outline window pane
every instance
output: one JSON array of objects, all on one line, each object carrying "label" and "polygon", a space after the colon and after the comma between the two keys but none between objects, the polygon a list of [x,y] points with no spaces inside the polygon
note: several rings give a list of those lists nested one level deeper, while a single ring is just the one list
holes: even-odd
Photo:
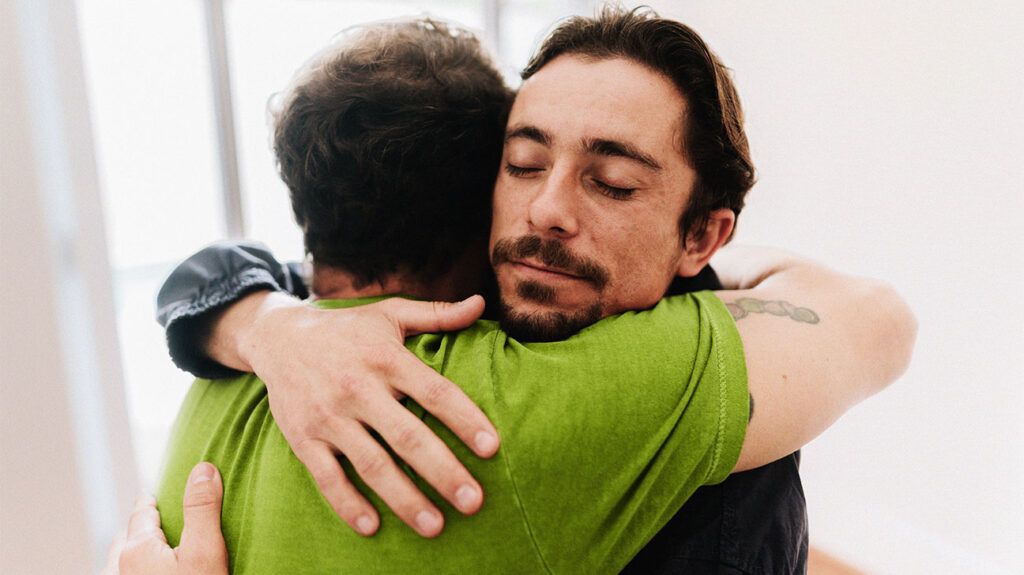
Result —
[{"label": "window pane", "polygon": [[83,53],[114,284],[118,326],[134,446],[144,488],[153,486],[168,431],[192,377],[175,369],[167,355],[162,331],[154,320],[154,293],[174,262],[223,235],[220,183],[202,5],[199,1],[136,0],[128,3],[109,0],[79,0],[77,4]]},{"label": "window pane", "polygon": [[175,260],[223,234],[219,173],[203,16],[199,1],[136,0],[130,3],[110,0],[79,0],[81,35],[88,84],[112,264],[115,268]]}]

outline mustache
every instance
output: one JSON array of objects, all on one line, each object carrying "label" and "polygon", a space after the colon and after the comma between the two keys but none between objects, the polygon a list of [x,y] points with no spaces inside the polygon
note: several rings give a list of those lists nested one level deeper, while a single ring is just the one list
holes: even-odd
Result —
[{"label": "mustache", "polygon": [[536,235],[527,235],[516,238],[505,238],[496,242],[491,255],[492,266],[496,267],[503,263],[510,263],[528,258],[534,258],[547,266],[579,277],[591,283],[598,289],[603,289],[609,280],[609,273],[603,266],[592,260],[574,253],[559,240],[553,239],[545,240]]}]

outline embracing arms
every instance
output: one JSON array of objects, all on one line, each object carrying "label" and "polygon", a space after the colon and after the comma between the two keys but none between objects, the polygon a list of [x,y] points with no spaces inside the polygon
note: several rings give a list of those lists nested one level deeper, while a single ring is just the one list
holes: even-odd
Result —
[{"label": "embracing arms", "polygon": [[844,274],[786,252],[765,248],[736,247],[723,249],[713,261],[726,290],[716,293],[731,311],[743,341],[753,413],[736,471],[758,467],[795,451],[821,433],[852,406],[889,385],[907,370],[917,332],[915,316],[894,289],[883,282]]},{"label": "embracing arms", "polygon": [[344,474],[336,455],[342,453],[353,463],[363,480],[411,527],[426,538],[438,535],[443,528],[444,517],[370,434],[370,428],[456,508],[467,514],[475,513],[483,503],[483,489],[441,440],[398,402],[404,395],[412,398],[448,425],[479,457],[491,457],[500,446],[497,432],[483,413],[459,388],[419,361],[403,345],[404,337],[418,333],[456,330],[472,323],[482,313],[483,301],[477,296],[457,305],[394,299],[340,313],[312,308],[294,297],[309,295],[294,265],[282,266],[264,246],[250,242],[226,242],[207,247],[180,264],[167,279],[158,296],[158,320],[166,327],[169,349],[176,364],[200,377],[216,378],[254,371],[266,384],[272,413],[284,436],[339,516],[361,535],[372,535],[379,527],[379,515]]},{"label": "embracing arms", "polygon": [[[347,455],[363,478],[402,518],[424,536],[440,532],[439,512],[415,489],[382,449],[344,430],[356,429],[347,422],[369,425],[456,507],[467,513],[479,508],[480,497],[462,498],[463,487],[480,488],[431,431],[413,421],[393,397],[406,393],[445,422],[480,456],[495,452],[475,442],[479,431],[494,432],[486,418],[459,389],[411,357],[402,345],[403,336],[422,331],[453,329],[471,322],[481,312],[479,298],[451,307],[393,300],[346,311],[316,310],[286,296],[263,291],[249,295],[213,320],[203,352],[234,369],[253,370],[267,382],[272,410],[292,448],[307,467],[338,513],[360,533],[367,517],[376,528],[376,512],[348,482],[335,458],[336,451]],[[894,290],[876,281],[840,274],[814,263],[776,250],[733,248],[718,255],[714,263],[727,290],[716,292],[733,313],[743,342],[754,412],[736,471],[760,466],[791,453],[819,434],[854,404],[890,384],[906,367],[917,328],[912,315]],[[417,522],[424,511],[436,521],[425,527]]]}]

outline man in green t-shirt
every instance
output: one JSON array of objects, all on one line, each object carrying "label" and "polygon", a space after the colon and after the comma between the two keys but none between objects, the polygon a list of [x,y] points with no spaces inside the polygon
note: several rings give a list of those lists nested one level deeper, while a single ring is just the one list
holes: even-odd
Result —
[{"label": "man in green t-shirt", "polygon": [[[524,338],[556,342],[521,344],[488,321],[453,335],[423,335],[406,343],[416,355],[460,385],[494,422],[504,439],[498,456],[488,461],[463,458],[489,489],[488,503],[473,520],[450,520],[442,544],[434,545],[397,525],[398,518],[429,533],[433,506],[462,505],[463,489],[439,490],[430,507],[413,505],[382,516],[380,532],[371,540],[360,539],[337,522],[334,511],[360,529],[361,509],[327,504],[317,489],[329,480],[293,457],[285,436],[270,417],[271,399],[255,377],[195,384],[178,420],[160,493],[168,536],[175,544],[182,517],[175,512],[189,468],[199,459],[211,460],[224,470],[224,534],[238,572],[301,572],[429,569],[433,571],[593,572],[619,569],[698,486],[773,460],[805,444],[852,404],[890,382],[905,368],[913,338],[913,319],[893,291],[789,256],[737,251],[715,261],[730,292],[697,294],[657,302],[673,277],[696,274],[728,239],[752,178],[737,100],[727,77],[709,83],[675,68],[648,37],[666,22],[612,12],[596,19],[577,19],[558,28],[524,74],[526,80],[509,115],[499,178],[495,186],[491,255],[502,298],[502,327]],[[314,265],[313,287],[322,308],[358,305],[368,296],[398,293],[437,297],[465,276],[466,267],[420,265],[431,259],[402,259],[363,269],[328,241],[336,227],[366,213],[339,209],[346,197],[302,182],[330,171],[314,154],[289,163],[289,117],[302,97],[291,98],[278,118],[276,149]],[[370,485],[388,469],[390,459],[365,444],[346,453],[349,477],[361,476]],[[413,404],[413,411],[459,455],[469,455],[439,421]],[[713,78],[726,71],[705,48],[680,66],[700,67]],[[415,451],[413,426],[386,439],[400,457]],[[746,433],[748,383],[758,409]],[[673,22],[669,36],[693,40],[693,32]],[[396,221],[418,212],[398,201]],[[337,429],[339,436],[368,437],[363,429]],[[338,150],[315,142],[313,150]]]},{"label": "man in green t-shirt", "polygon": [[[224,530],[235,573],[456,572],[579,573],[617,572],[666,522],[698,486],[723,481],[732,471],[740,453],[748,414],[746,381],[740,338],[726,307],[712,293],[666,299],[649,311],[609,317],[560,342],[522,344],[508,337],[495,322],[482,321],[463,331],[445,335],[423,335],[407,340],[408,347],[430,366],[459,385],[501,430],[504,445],[491,460],[473,459],[464,447],[455,451],[489,492],[488,502],[472,519],[450,520],[440,542],[423,538],[386,513],[376,536],[366,540],[339,521],[271,418],[266,389],[253,374],[228,381],[197,380],[187,397],[171,439],[159,501],[180,502],[189,470],[199,460],[218,465],[225,481]],[[450,445],[459,446],[456,436],[417,405],[409,409]],[[174,545],[182,520],[176,506],[163,508],[164,527]],[[379,298],[317,300],[322,309],[369,304]]]}]

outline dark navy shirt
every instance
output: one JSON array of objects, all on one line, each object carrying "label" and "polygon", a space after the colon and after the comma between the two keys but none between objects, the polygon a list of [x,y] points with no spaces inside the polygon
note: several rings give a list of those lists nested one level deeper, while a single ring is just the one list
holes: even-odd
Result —
[{"label": "dark navy shirt", "polygon": [[[799,451],[761,468],[734,474],[721,484],[701,487],[622,572],[630,574],[674,574],[771,575],[802,574],[807,572],[808,538],[806,503],[799,474]],[[170,354],[177,366],[199,377],[212,379],[236,376],[240,373],[211,360],[203,351],[215,313],[250,292],[263,289],[284,291],[305,299],[309,294],[298,264],[280,264],[265,246],[251,242],[225,242],[203,249],[178,266],[165,281],[158,295],[157,319],[166,329]],[[668,290],[670,294],[722,288],[710,266],[694,278],[677,279]]]}]

